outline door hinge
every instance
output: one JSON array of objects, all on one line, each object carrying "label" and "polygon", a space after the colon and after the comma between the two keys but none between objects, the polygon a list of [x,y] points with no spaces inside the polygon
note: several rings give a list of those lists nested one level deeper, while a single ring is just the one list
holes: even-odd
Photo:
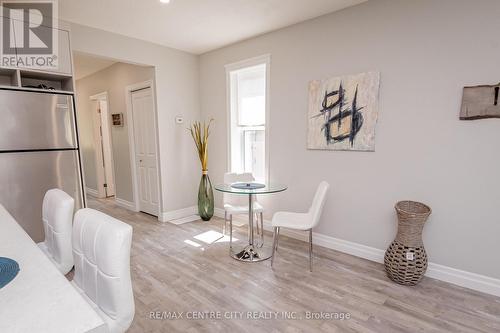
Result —
[{"label": "door hinge", "polygon": [[100,115],[101,113],[101,109],[99,109],[97,110]]},{"label": "door hinge", "polygon": [[104,188],[107,188],[107,184],[105,183],[103,184]]}]

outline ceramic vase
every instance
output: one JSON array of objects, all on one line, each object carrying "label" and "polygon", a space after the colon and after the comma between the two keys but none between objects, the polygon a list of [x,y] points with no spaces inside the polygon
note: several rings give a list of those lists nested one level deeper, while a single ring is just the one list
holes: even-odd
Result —
[{"label": "ceramic vase", "polygon": [[198,197],[198,211],[199,215],[203,221],[209,221],[213,217],[214,211],[214,198],[212,186],[209,176],[207,171],[203,171],[199,186]]}]

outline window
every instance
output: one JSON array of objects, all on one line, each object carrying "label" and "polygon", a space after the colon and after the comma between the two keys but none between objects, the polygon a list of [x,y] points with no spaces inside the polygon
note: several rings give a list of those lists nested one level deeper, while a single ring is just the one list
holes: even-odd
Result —
[{"label": "window", "polygon": [[229,115],[230,121],[229,168],[231,172],[250,172],[258,182],[267,182],[267,147],[266,143],[267,93],[268,77],[267,73],[269,65],[268,57],[265,57],[227,66],[230,110]]}]

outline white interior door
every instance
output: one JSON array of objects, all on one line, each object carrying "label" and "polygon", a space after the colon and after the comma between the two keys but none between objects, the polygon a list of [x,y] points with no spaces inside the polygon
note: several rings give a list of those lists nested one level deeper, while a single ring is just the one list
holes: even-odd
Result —
[{"label": "white interior door", "polygon": [[94,127],[94,134],[95,154],[96,178],[97,194],[98,198],[106,198],[106,190],[104,185],[106,182],[105,175],[104,152],[103,145],[102,128],[102,124],[100,110],[100,104],[99,100],[95,100],[93,103],[92,115]]},{"label": "white interior door", "polygon": [[110,197],[115,195],[114,175],[113,164],[112,152],[111,139],[110,117],[108,107],[107,100],[99,100],[98,107],[99,105],[101,124],[102,148],[104,163],[104,175],[105,181],[104,185],[106,197]]},{"label": "white interior door", "polygon": [[135,149],[135,159],[138,183],[138,189],[139,209],[144,212],[157,216],[159,204],[158,195],[157,151],[155,135],[156,131],[153,100],[151,88],[146,88],[131,93],[132,114],[133,118]]},{"label": "white interior door", "polygon": [[115,192],[114,171],[111,138],[110,120],[107,99],[99,94],[98,97],[90,96],[93,101],[94,141],[95,143],[96,169],[96,178],[98,197],[103,198],[114,196]]}]

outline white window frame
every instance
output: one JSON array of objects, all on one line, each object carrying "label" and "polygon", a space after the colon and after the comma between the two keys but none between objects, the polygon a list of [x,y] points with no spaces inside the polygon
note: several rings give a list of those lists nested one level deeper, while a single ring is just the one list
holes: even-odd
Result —
[{"label": "white window frame", "polygon": [[266,80],[265,103],[265,122],[266,120],[265,129],[265,182],[268,183],[270,178],[270,151],[269,147],[270,119],[270,75],[271,55],[268,54],[263,55],[225,65],[226,75],[226,86],[227,108],[226,126],[227,128],[227,170],[232,170],[231,145],[232,115],[231,109],[236,102],[231,93],[231,72],[254,66],[265,64],[266,66]]}]

